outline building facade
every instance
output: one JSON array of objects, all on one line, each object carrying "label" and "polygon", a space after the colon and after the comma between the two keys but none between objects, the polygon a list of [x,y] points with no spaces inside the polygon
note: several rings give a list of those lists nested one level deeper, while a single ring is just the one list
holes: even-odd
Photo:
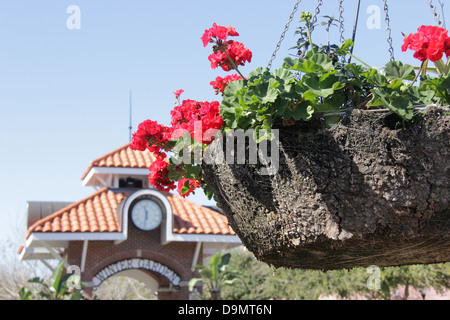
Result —
[{"label": "building facade", "polygon": [[148,168],[155,158],[148,150],[143,152],[131,150],[127,144],[93,161],[81,178],[84,186],[94,187],[97,192],[75,203],[61,202],[28,202],[28,228],[24,242],[19,251],[21,260],[40,260],[51,269],[50,259],[65,259],[67,271],[80,275],[83,282],[90,286],[85,291],[90,292],[108,278],[117,274],[133,277],[143,282],[158,294],[158,299],[189,299],[188,281],[196,276],[194,265],[202,263],[204,259],[223,249],[239,246],[241,242],[229,226],[227,219],[217,208],[198,205],[177,195],[156,190],[148,185]]}]

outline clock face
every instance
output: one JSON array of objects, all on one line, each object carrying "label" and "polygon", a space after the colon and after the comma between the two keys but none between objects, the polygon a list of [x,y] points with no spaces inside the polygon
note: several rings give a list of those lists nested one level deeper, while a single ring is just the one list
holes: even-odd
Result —
[{"label": "clock face", "polygon": [[142,230],[147,231],[153,230],[159,226],[161,222],[162,218],[162,210],[160,206],[155,201],[148,199],[141,199],[132,206],[131,213],[131,218],[136,227]]}]

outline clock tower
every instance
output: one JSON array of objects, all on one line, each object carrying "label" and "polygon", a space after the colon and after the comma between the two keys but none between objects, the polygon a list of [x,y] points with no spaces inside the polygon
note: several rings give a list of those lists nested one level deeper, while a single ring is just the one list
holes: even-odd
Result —
[{"label": "clock tower", "polygon": [[159,299],[189,299],[188,281],[197,275],[192,267],[203,262],[220,250],[241,245],[240,240],[229,226],[227,219],[217,208],[199,205],[172,193],[162,192],[148,185],[148,168],[155,159],[154,155],[147,150],[143,152],[131,150],[127,144],[91,162],[88,168],[81,178],[83,185],[93,187],[96,191],[90,196],[73,203],[28,202],[28,228],[23,246],[20,249],[20,258],[24,260],[37,259],[49,266],[47,260],[66,258],[66,267],[78,267],[82,281],[89,285],[85,292],[92,291],[108,278],[117,274],[133,277],[145,283],[156,292]]}]

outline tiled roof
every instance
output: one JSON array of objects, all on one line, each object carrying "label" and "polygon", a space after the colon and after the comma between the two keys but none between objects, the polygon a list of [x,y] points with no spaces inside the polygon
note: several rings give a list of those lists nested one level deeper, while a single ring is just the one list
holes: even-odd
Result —
[{"label": "tiled roof", "polygon": [[[34,232],[121,232],[117,216],[117,206],[131,193],[118,190],[110,189],[105,187],[92,195],[52,214],[38,221],[28,228],[26,239]],[[221,214],[207,207],[201,206],[191,202],[177,195],[166,193],[167,198],[172,207],[173,217],[173,233],[182,234],[202,234],[235,235],[233,231],[228,225],[227,218]]]},{"label": "tiled roof", "polygon": [[129,146],[129,142],[123,146],[113,151],[108,153],[101,157],[96,159],[91,162],[89,167],[86,171],[81,178],[82,180],[86,177],[90,170],[94,167],[110,167],[133,168],[148,168],[155,159],[155,157],[149,150],[143,151],[138,151],[132,150]]},{"label": "tiled roof", "polygon": [[210,234],[231,235],[235,235],[234,231],[229,227],[227,218],[223,215],[212,209],[190,202],[179,196],[170,194],[167,197],[171,205],[174,216],[173,229],[173,233],[186,234]]},{"label": "tiled roof", "polygon": [[103,188],[92,195],[84,199],[70,205],[34,223],[27,231],[26,238],[33,232],[120,232],[121,230],[116,211],[118,205],[128,194],[116,192],[107,188]]}]

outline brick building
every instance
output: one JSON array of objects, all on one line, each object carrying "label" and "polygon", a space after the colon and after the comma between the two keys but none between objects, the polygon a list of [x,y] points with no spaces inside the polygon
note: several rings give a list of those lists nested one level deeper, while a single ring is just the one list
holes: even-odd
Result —
[{"label": "brick building", "polygon": [[148,168],[155,158],[149,151],[142,152],[131,150],[127,144],[93,161],[82,177],[82,185],[96,188],[95,193],[75,203],[57,202],[28,202],[28,228],[24,243],[19,251],[21,260],[35,259],[41,261],[50,268],[49,259],[66,259],[68,271],[81,274],[81,279],[93,288],[98,286],[109,277],[119,273],[139,280],[158,293],[158,299],[189,299],[187,283],[194,275],[193,266],[222,249],[240,246],[240,241],[228,224],[227,219],[216,208],[201,206],[174,194],[161,192],[148,186]]}]

